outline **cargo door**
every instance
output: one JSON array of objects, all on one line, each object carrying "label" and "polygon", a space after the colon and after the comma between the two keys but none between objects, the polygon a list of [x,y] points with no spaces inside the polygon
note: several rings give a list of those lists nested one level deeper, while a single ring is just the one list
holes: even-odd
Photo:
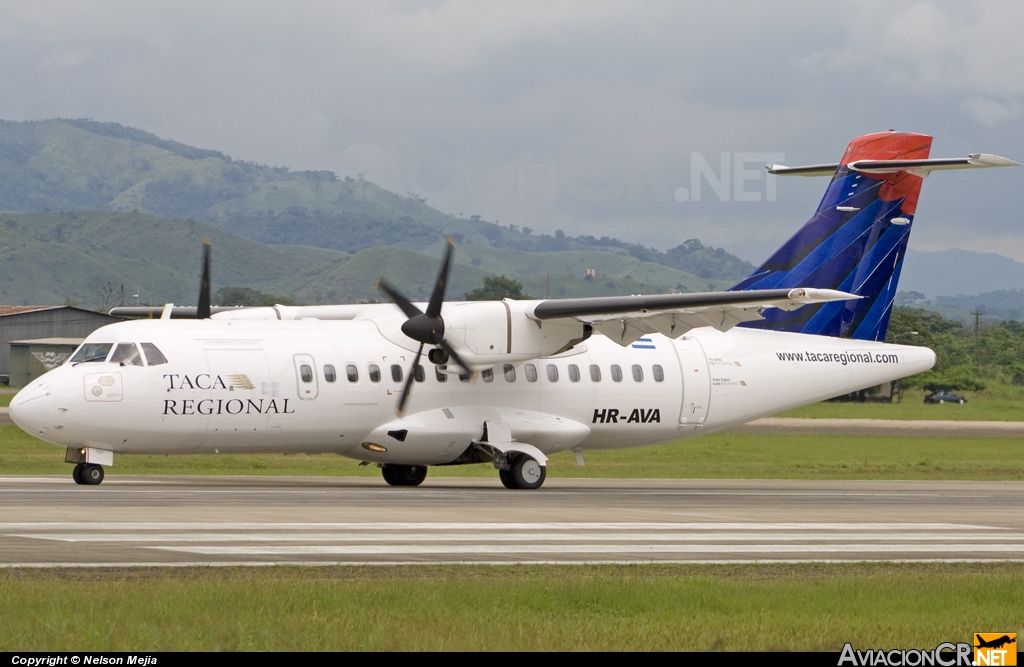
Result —
[{"label": "cargo door", "polygon": [[672,342],[678,356],[682,378],[682,402],[679,417],[679,423],[687,427],[698,428],[706,421],[710,400],[711,386],[709,369],[706,356],[698,340],[685,336]]}]

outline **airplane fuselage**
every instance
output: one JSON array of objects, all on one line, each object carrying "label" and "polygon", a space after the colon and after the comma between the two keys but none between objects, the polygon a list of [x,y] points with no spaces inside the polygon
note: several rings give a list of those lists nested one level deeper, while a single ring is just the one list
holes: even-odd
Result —
[{"label": "airplane fuselage", "polygon": [[484,423],[508,425],[511,440],[532,444],[546,455],[568,449],[610,449],[658,444],[730,427],[777,412],[927,370],[934,364],[934,353],[926,348],[740,328],[723,333],[705,327],[674,340],[654,333],[624,348],[597,334],[563,354],[479,370],[473,374],[442,373],[425,359],[402,418],[395,416],[396,401],[415,354],[414,344],[400,345],[382,334],[374,320],[223,321],[215,320],[129,321],[100,328],[85,344],[150,344],[158,349],[167,362],[126,364],[108,361],[68,363],[44,375],[19,395],[13,417],[27,431],[58,446],[124,453],[334,453],[359,460],[387,464],[436,465],[457,462],[474,440],[486,439]]}]

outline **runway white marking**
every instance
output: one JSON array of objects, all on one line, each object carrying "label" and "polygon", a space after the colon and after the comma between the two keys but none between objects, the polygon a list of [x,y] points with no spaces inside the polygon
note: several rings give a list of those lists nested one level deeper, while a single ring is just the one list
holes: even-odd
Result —
[{"label": "runway white marking", "polygon": [[783,545],[763,544],[741,545],[643,545],[560,545],[538,544],[502,545],[497,544],[420,546],[413,545],[303,546],[230,546],[226,547],[206,546],[147,546],[142,548],[206,555],[230,556],[363,555],[426,555],[565,554],[583,554],[672,553],[684,554],[739,553],[803,553],[807,554],[828,553],[948,553],[952,552],[987,553],[1013,553],[1024,554],[1024,544],[942,544],[888,545],[863,543],[859,544],[806,545]]},{"label": "runway white marking", "polygon": [[886,531],[927,530],[1005,530],[997,527],[965,524],[939,523],[859,523],[777,522],[773,523],[733,522],[536,522],[289,522],[16,522],[0,523],[0,531],[41,530],[64,530],[77,531],[100,530],[290,530],[371,530],[375,531],[418,530],[500,531],[515,530],[623,530],[647,531],[652,530],[711,530],[718,531],[743,530],[766,531],[793,530],[863,530]]},{"label": "runway white marking", "polygon": [[19,539],[20,554],[31,541],[48,542],[47,558],[52,560],[56,543],[74,543],[69,558],[77,566],[102,566],[123,554],[125,562],[118,565],[151,563],[142,553],[163,553],[180,564],[205,565],[253,562],[286,564],[327,563],[366,564],[491,562],[514,563],[753,562],[891,560],[937,561],[1024,560],[1024,532],[1017,529],[952,523],[716,522],[321,522],[61,522],[0,522],[0,533],[7,541]]},{"label": "runway white marking", "polygon": [[[684,564],[691,565],[727,565],[750,564],[756,565],[807,564],[808,559],[761,558],[757,559],[689,559],[682,561],[677,559],[593,560],[537,560],[523,561],[501,560],[433,560],[426,562],[421,560],[360,562],[323,560],[243,561],[176,562],[160,561],[100,562],[79,562],[73,563],[51,562],[36,563],[32,562],[0,563],[0,569],[123,568],[189,568],[202,567],[219,568],[296,566],[301,567],[382,567],[435,565],[482,566],[506,566],[513,564],[572,566]],[[927,559],[884,559],[885,563],[991,563],[994,559],[960,558],[931,558]],[[816,563],[849,563],[858,561],[847,559],[812,559]]]},{"label": "runway white marking", "polygon": [[[264,533],[260,532],[244,533],[171,533],[139,534],[111,533],[96,535],[71,535],[28,533],[11,533],[4,536],[74,543],[237,542],[476,542],[484,540],[491,542],[526,542],[530,541],[563,542],[602,541],[637,542],[690,542],[703,541],[724,542],[751,541],[756,538],[749,534],[720,533],[660,534],[640,533],[588,534],[531,534],[432,533],[399,535],[387,534]],[[774,533],[770,536],[771,541],[788,542],[869,541],[913,541],[962,542],[974,540],[1019,541],[1024,542],[1024,535],[995,535],[988,533],[943,534],[831,533],[786,534]]]}]

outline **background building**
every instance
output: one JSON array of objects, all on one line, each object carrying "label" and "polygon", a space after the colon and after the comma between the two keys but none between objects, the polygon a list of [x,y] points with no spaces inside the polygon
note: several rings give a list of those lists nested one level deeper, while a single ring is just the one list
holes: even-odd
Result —
[{"label": "background building", "polygon": [[[121,320],[105,314],[71,306],[0,306],[0,376],[9,377],[11,373],[11,342],[17,342],[26,346],[38,339],[83,339],[99,327]],[[60,349],[70,345],[73,341],[63,340]],[[60,353],[59,349],[53,347],[50,352]]]}]

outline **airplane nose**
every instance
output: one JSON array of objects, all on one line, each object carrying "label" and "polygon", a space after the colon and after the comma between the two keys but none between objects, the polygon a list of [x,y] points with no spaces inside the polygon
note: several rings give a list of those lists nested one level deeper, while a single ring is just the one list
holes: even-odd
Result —
[{"label": "airplane nose", "polygon": [[21,390],[12,400],[9,407],[9,415],[14,422],[25,431],[32,434],[45,434],[52,426],[55,413],[55,400],[49,386],[44,383],[36,383]]}]

